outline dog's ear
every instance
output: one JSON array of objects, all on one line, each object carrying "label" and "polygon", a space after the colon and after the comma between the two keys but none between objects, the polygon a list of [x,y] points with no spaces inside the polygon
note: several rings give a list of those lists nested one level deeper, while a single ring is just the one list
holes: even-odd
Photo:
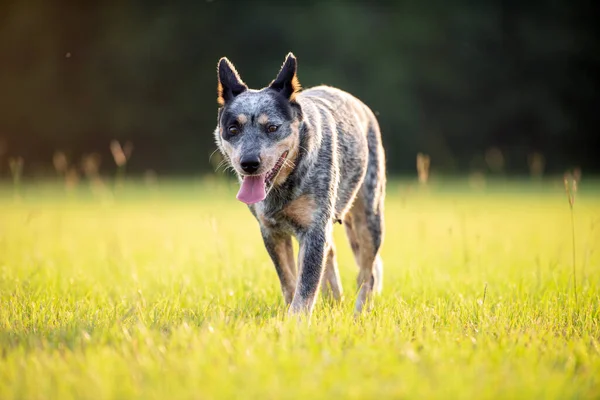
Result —
[{"label": "dog's ear", "polygon": [[286,98],[293,102],[296,94],[301,88],[300,84],[297,77],[297,61],[295,56],[290,52],[287,56],[276,79],[271,83],[269,87],[279,92]]},{"label": "dog's ear", "polygon": [[218,81],[218,96],[217,101],[222,106],[229,102],[234,98],[248,89],[245,83],[241,79],[233,64],[225,57],[224,57],[219,60],[217,69]]}]

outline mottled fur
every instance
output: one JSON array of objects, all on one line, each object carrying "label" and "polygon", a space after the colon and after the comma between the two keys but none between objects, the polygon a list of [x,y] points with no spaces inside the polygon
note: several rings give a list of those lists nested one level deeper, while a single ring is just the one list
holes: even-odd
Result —
[{"label": "mottled fur", "polygon": [[[295,57],[290,53],[275,80],[266,88],[259,90],[248,89],[230,62],[223,57],[218,64],[218,100],[220,104],[215,138],[218,147],[235,170],[241,182],[244,173],[239,161],[247,156],[261,160],[257,175],[270,171],[280,157],[288,151],[286,160],[266,198],[248,208],[257,219],[266,248],[275,266],[290,313],[311,313],[322,280],[324,291],[331,293],[334,299],[342,299],[342,292],[332,235],[334,221],[343,221],[359,268],[358,281],[359,293],[355,307],[357,312],[362,311],[372,294],[380,291],[383,277],[382,264],[379,254],[383,239],[383,212],[385,192],[385,159],[378,122],[370,109],[350,94],[331,87],[321,86],[300,91]],[[291,239],[294,235],[299,242],[298,272],[295,267]],[[278,127],[272,132],[268,130],[271,125]]]}]

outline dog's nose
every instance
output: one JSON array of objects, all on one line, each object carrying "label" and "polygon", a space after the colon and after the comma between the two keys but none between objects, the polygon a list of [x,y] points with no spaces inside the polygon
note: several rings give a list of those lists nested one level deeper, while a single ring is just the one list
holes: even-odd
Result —
[{"label": "dog's nose", "polygon": [[258,156],[248,156],[250,157],[243,158],[240,163],[241,167],[245,173],[253,173],[257,171],[259,169],[260,165],[260,160]]}]

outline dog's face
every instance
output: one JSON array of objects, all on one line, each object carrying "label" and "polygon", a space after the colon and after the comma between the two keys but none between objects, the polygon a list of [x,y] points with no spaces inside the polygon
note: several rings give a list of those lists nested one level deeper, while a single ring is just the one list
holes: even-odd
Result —
[{"label": "dog's face", "polygon": [[294,96],[300,88],[296,75],[297,62],[294,56],[290,53],[276,79],[267,87],[261,90],[250,90],[243,82],[232,64],[225,57],[220,60],[218,66],[218,101],[221,106],[218,113],[218,125],[215,133],[217,144],[224,155],[243,181],[237,198],[249,205],[264,200],[273,186],[283,183],[293,168],[299,146],[299,127],[301,114],[299,105],[294,101]]}]

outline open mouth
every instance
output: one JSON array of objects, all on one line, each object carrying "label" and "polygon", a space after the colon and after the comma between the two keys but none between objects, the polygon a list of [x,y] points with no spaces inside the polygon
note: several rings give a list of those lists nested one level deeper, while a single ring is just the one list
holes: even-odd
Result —
[{"label": "open mouth", "polygon": [[264,200],[272,188],[274,183],[284,164],[289,151],[284,151],[271,170],[265,174],[255,175],[249,175],[243,176],[240,189],[237,195],[237,199],[247,204],[253,204]]},{"label": "open mouth", "polygon": [[278,175],[284,163],[289,151],[285,151],[280,157],[273,168],[266,174],[265,179],[265,184],[267,188],[267,193],[272,187],[275,179]]}]

